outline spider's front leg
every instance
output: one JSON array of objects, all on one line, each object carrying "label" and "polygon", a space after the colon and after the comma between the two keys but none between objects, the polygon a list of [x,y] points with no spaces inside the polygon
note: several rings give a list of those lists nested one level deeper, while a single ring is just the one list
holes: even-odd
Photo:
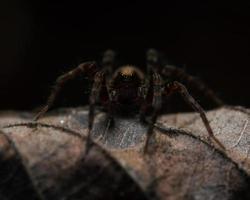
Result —
[{"label": "spider's front leg", "polygon": [[86,74],[91,77],[97,72],[97,67],[95,63],[93,62],[87,62],[79,65],[79,66],[72,70],[68,72],[57,78],[55,85],[54,85],[51,93],[47,100],[47,102],[45,105],[35,117],[34,120],[36,121],[43,115],[44,115],[53,104],[57,96],[63,87],[66,82],[73,79],[77,76],[83,73]]},{"label": "spider's front leg", "polygon": [[213,132],[208,120],[204,111],[202,108],[188,92],[185,86],[182,84],[176,81],[168,85],[165,89],[165,91],[167,96],[172,94],[173,93],[177,92],[181,94],[181,95],[184,99],[195,111],[199,113],[202,120],[205,126],[210,137],[224,150],[225,150],[225,148],[223,144],[216,138]]},{"label": "spider's front leg", "polygon": [[166,65],[168,66],[163,67],[162,72],[163,76],[175,78],[173,79],[178,80],[185,81],[190,84],[196,89],[202,93],[203,93],[205,97],[206,97],[212,101],[218,106],[222,106],[224,104],[222,100],[215,94],[215,92],[206,85],[200,80],[190,75],[183,70],[171,65]]},{"label": "spider's front leg", "polygon": [[115,51],[114,51],[110,49],[109,49],[105,51],[102,58],[102,63],[103,69],[104,67],[107,71],[110,76],[113,72],[115,63],[115,59],[116,55]]},{"label": "spider's front leg", "polygon": [[156,121],[159,114],[159,110],[161,109],[162,103],[162,80],[160,74],[159,74],[155,72],[153,74],[153,99],[152,101],[153,113],[150,120],[148,130],[147,129],[146,142],[144,148],[144,153],[146,153],[148,149],[149,143],[150,140],[153,134],[153,131],[154,125]]},{"label": "spider's front leg", "polygon": [[87,138],[86,149],[86,154],[87,154],[90,148],[91,144],[91,136],[92,126],[93,128],[94,117],[95,105],[99,99],[100,94],[102,86],[105,81],[105,74],[103,70],[98,72],[97,72],[94,77],[94,81],[91,92],[89,99],[89,109],[88,126]]},{"label": "spider's front leg", "polygon": [[202,93],[206,97],[212,101],[218,106],[222,106],[224,104],[222,100],[215,94],[216,93],[200,80],[195,77],[192,76],[185,72],[184,70],[171,65],[166,65],[164,68],[160,61],[159,54],[159,52],[154,49],[149,49],[147,52],[146,56],[147,64],[147,69],[148,73],[152,71],[158,72],[159,73],[164,77],[169,77],[174,79],[175,80],[185,81],[191,85],[197,90]]}]

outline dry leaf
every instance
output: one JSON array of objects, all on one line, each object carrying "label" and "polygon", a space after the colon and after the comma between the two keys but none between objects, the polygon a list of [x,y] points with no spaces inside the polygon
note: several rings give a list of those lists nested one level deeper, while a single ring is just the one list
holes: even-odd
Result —
[{"label": "dry leaf", "polygon": [[4,112],[0,114],[0,126],[2,130],[0,137],[0,199],[138,199],[219,199],[249,199],[250,176],[250,159],[248,155],[250,147],[250,137],[249,110],[242,108],[225,107],[208,112],[208,117],[216,136],[226,146],[227,150],[223,152],[208,141],[206,131],[198,115],[194,113],[181,113],[161,116],[156,125],[154,137],[151,141],[149,154],[143,154],[142,150],[144,145],[147,126],[140,123],[136,117],[126,118],[116,117],[114,126],[107,130],[106,113],[97,112],[92,137],[95,142],[88,155],[85,157],[85,139],[87,127],[88,112],[86,108],[66,109],[61,109],[48,114],[37,123],[31,121],[33,115],[30,113]]}]

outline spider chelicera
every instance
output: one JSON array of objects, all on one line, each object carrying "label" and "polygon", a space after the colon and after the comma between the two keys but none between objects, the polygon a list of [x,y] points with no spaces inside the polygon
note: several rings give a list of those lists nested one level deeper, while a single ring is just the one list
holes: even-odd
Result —
[{"label": "spider chelicera", "polygon": [[182,83],[175,81],[166,81],[180,78],[189,82],[193,82],[197,89],[203,92],[218,105],[221,105],[221,100],[208,88],[202,83],[193,77],[185,73],[185,71],[179,68],[168,65],[164,66],[161,66],[158,52],[153,49],[149,49],[146,54],[147,68],[147,73],[145,73],[135,66],[129,65],[122,66],[115,70],[114,71],[115,61],[115,52],[111,50],[107,50],[103,56],[101,67],[98,67],[95,62],[86,62],[81,64],[73,70],[66,73],[59,77],[58,78],[48,99],[46,104],[40,112],[36,115],[35,120],[38,120],[52,105],[56,97],[66,82],[82,74],[92,80],[93,84],[89,98],[88,138],[90,142],[91,132],[93,126],[95,106],[97,104],[101,104],[108,114],[109,125],[113,120],[114,114],[115,112],[130,109],[138,113],[142,122],[146,122],[146,114],[150,109],[151,115],[147,132],[147,137],[144,149],[146,151],[149,144],[149,140],[153,133],[153,128],[162,107],[162,100],[174,93],[179,93],[182,97],[195,111],[199,113],[202,120],[209,135],[220,147],[224,149],[223,145],[214,135],[204,111],[202,108],[189,93],[186,88]]}]

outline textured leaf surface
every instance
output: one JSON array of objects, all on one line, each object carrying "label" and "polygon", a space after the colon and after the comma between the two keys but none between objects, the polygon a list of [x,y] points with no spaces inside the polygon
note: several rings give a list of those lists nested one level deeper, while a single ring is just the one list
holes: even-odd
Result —
[{"label": "textured leaf surface", "polygon": [[156,125],[154,137],[150,142],[149,154],[145,155],[142,151],[144,145],[147,126],[140,123],[137,118],[126,118],[116,117],[114,126],[107,130],[106,113],[97,112],[92,137],[96,141],[89,154],[85,157],[85,139],[87,127],[88,112],[86,108],[61,109],[48,114],[37,123],[32,122],[32,113],[4,112],[0,114],[0,126],[2,130],[0,137],[0,199],[19,199],[23,198],[38,199],[240,199],[249,199],[249,193],[250,157],[249,159],[250,138],[249,110],[225,107],[208,112],[208,117],[215,134],[226,147],[226,152],[222,152],[219,148],[208,140],[206,131],[198,115],[194,113],[181,113],[161,116]]}]

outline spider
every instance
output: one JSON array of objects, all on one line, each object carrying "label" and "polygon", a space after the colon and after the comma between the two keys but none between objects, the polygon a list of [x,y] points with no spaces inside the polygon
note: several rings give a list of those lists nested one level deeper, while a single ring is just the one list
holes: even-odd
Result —
[{"label": "spider", "polygon": [[[36,116],[34,120],[38,120],[42,115],[46,113],[53,103],[58,94],[66,82],[73,79],[77,76],[82,74],[92,80],[93,83],[89,99],[88,129],[87,138],[87,145],[91,137],[91,131],[93,126],[95,106],[99,104],[106,110],[109,124],[113,121],[115,113],[119,111],[126,111],[131,110],[139,115],[141,121],[143,122],[148,122],[147,136],[144,148],[144,152],[146,152],[149,144],[150,139],[153,133],[153,129],[162,108],[163,99],[164,99],[174,93],[179,93],[182,97],[195,111],[199,113],[201,118],[210,138],[211,138],[223,149],[225,149],[223,145],[214,135],[211,127],[204,111],[194,98],[189,93],[185,86],[181,83],[177,81],[168,81],[178,78],[191,82],[208,97],[219,105],[222,104],[221,100],[215,96],[215,94],[201,82],[196,79],[181,69],[170,65],[162,66],[160,62],[158,50],[150,49],[146,53],[146,72],[144,72],[135,66],[129,65],[122,66],[115,70],[114,71],[115,61],[115,52],[111,50],[108,50],[104,53],[100,67],[94,62],[85,62],[81,64],[74,69],[58,77],[46,104]],[[146,121],[146,117],[145,117],[150,109],[150,120]]]}]

